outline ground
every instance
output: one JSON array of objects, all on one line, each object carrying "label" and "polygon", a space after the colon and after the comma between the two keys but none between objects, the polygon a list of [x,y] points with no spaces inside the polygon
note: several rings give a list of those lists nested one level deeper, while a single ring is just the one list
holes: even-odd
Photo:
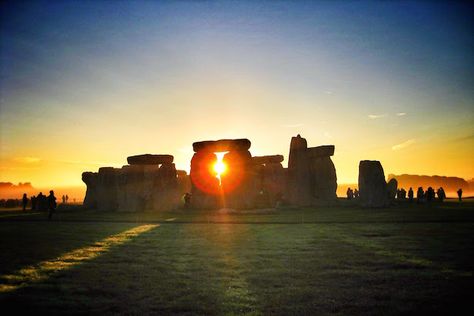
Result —
[{"label": "ground", "polygon": [[472,313],[474,256],[474,200],[459,203],[454,201],[430,205],[404,204],[385,209],[362,209],[342,201],[339,207],[269,210],[238,213],[226,211],[180,211],[161,213],[110,213],[74,210],[59,211],[49,223],[44,213],[0,210],[0,302],[2,310],[11,309],[17,312],[47,312],[51,314],[250,314],[317,314],[357,315],[440,314]]}]

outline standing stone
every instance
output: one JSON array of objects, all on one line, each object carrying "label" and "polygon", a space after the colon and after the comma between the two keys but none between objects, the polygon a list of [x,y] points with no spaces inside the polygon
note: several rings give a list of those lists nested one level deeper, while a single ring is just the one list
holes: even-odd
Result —
[{"label": "standing stone", "polygon": [[394,202],[397,194],[398,184],[397,180],[395,178],[391,178],[387,184],[387,191],[388,197],[390,202]]},{"label": "standing stone", "polygon": [[117,181],[118,169],[111,167],[103,167],[99,169],[97,183],[97,209],[103,211],[113,211],[117,209]]},{"label": "standing stone", "polygon": [[373,161],[366,160],[360,161],[359,168],[359,177],[358,181],[359,191],[359,200],[362,206],[367,207],[385,207],[389,205],[389,201],[387,191],[387,185],[385,181],[384,171],[380,162],[378,161]]},{"label": "standing stone", "polygon": [[282,198],[286,189],[286,182],[285,184],[286,176],[285,170],[281,163],[269,163],[265,165],[263,171],[262,189],[268,196],[269,206],[274,207],[276,204],[277,200]]},{"label": "standing stone", "polygon": [[98,174],[94,172],[86,172],[82,173],[82,181],[87,185],[86,194],[83,202],[83,206],[87,209],[95,209],[97,206],[97,188]]},{"label": "standing stone", "polygon": [[220,192],[219,180],[217,179],[217,175],[213,168],[214,165],[217,161],[217,156],[212,152],[206,150],[202,150],[195,153],[192,158],[190,176],[192,184],[192,201],[191,203],[194,208],[216,209],[219,204],[219,200],[218,196]]},{"label": "standing stone", "polygon": [[256,193],[255,188],[254,175],[255,173],[252,167],[251,161],[252,159],[250,152],[247,150],[232,150],[223,156],[223,163],[228,167],[225,173],[221,175],[221,185],[224,196],[225,207],[238,208],[236,209],[251,208],[253,203],[254,197]]},{"label": "standing stone", "polygon": [[[320,157],[316,158],[312,158],[310,164],[310,170],[312,186],[312,195],[316,201],[324,202],[333,201],[337,199],[337,181],[336,170],[334,165],[330,157]],[[334,152],[334,149],[331,151]]]},{"label": "standing stone", "polygon": [[156,211],[167,211],[179,208],[180,202],[181,192],[179,191],[178,180],[175,164],[171,163],[167,163],[161,165],[155,178],[155,182],[153,186],[152,198],[153,208]]},{"label": "standing stone", "polygon": [[307,151],[307,141],[298,134],[296,137],[292,137],[290,145],[288,168],[287,190],[289,202],[294,205],[301,206],[310,205],[312,201],[311,178],[309,170],[309,157]]}]

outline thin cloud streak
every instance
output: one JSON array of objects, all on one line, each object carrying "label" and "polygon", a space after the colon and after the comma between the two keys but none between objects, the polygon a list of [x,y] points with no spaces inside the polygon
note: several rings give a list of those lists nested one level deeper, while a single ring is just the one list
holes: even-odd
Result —
[{"label": "thin cloud streak", "polygon": [[387,116],[387,114],[369,114],[368,117],[370,119],[376,119],[383,118]]},{"label": "thin cloud streak", "polygon": [[404,116],[408,114],[405,112],[400,112],[395,115],[400,116]]},{"label": "thin cloud streak", "polygon": [[415,139],[410,139],[402,143],[392,146],[392,150],[396,151],[399,150],[403,149],[409,146],[410,146],[415,143]]}]

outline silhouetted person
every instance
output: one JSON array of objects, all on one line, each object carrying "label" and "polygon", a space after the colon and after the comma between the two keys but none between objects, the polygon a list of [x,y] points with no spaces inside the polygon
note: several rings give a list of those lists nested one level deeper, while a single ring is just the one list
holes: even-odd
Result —
[{"label": "silhouetted person", "polygon": [[402,188],[401,190],[400,188],[400,199],[401,199],[405,200],[406,198],[406,194],[407,194],[406,190]]},{"label": "silhouetted person", "polygon": [[462,195],[463,191],[461,187],[457,192],[459,200],[460,203],[462,200]]},{"label": "silhouetted person", "polygon": [[424,192],[422,187],[419,187],[417,191],[417,202],[418,204],[423,203],[424,199]]},{"label": "silhouetted person", "polygon": [[32,211],[36,210],[37,204],[37,198],[34,196],[32,196],[31,199],[31,209]]},{"label": "silhouetted person", "polygon": [[65,199],[66,205],[68,202],[69,198],[67,194],[66,193]]},{"label": "silhouetted person", "polygon": [[348,188],[346,192],[347,198],[349,200],[351,200],[353,197],[353,192],[351,188]]},{"label": "silhouetted person", "polygon": [[62,195],[62,203],[65,204],[66,202],[66,200],[65,195]]},{"label": "silhouetted person", "polygon": [[23,211],[26,211],[26,209],[28,201],[27,195],[28,194],[24,193],[22,199],[22,203]]},{"label": "silhouetted person", "polygon": [[354,189],[354,197],[356,200],[359,196],[359,192],[358,189]]},{"label": "silhouetted person", "polygon": [[36,203],[38,212],[39,211],[43,211],[47,210],[47,207],[46,196],[41,193],[43,192],[40,192],[37,197],[37,201]]},{"label": "silhouetted person", "polygon": [[47,198],[49,214],[48,215],[48,219],[51,220],[54,210],[55,212],[56,206],[56,197],[54,196],[54,192],[55,191],[51,190],[49,195]]},{"label": "silhouetted person", "polygon": [[438,200],[441,202],[443,202],[446,197],[444,190],[441,186],[437,191],[436,194],[437,192]]},{"label": "silhouetted person", "polygon": [[191,196],[192,196],[189,192],[185,193],[184,198],[184,205],[185,209],[189,209],[191,205]]},{"label": "silhouetted person", "polygon": [[408,192],[408,196],[409,202],[413,202],[414,194],[412,187],[410,187]]},{"label": "silhouetted person", "polygon": [[431,202],[433,201],[435,197],[435,193],[433,188],[432,187],[428,187],[427,191],[426,192],[426,198],[427,202]]}]

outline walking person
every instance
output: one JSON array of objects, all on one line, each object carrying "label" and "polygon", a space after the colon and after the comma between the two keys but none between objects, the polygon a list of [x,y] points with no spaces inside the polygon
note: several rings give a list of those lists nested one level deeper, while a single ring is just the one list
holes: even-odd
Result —
[{"label": "walking person", "polygon": [[457,192],[459,200],[460,203],[462,200],[462,195],[463,191],[461,187]]},{"label": "walking person", "polygon": [[48,215],[48,220],[51,220],[52,218],[52,216],[55,211],[57,205],[56,201],[56,197],[54,196],[54,192],[55,191],[51,190],[49,195],[47,198],[49,214]]},{"label": "walking person", "polygon": [[24,193],[22,199],[23,212],[24,211],[26,211],[26,209],[28,201],[27,195],[28,194]]}]

